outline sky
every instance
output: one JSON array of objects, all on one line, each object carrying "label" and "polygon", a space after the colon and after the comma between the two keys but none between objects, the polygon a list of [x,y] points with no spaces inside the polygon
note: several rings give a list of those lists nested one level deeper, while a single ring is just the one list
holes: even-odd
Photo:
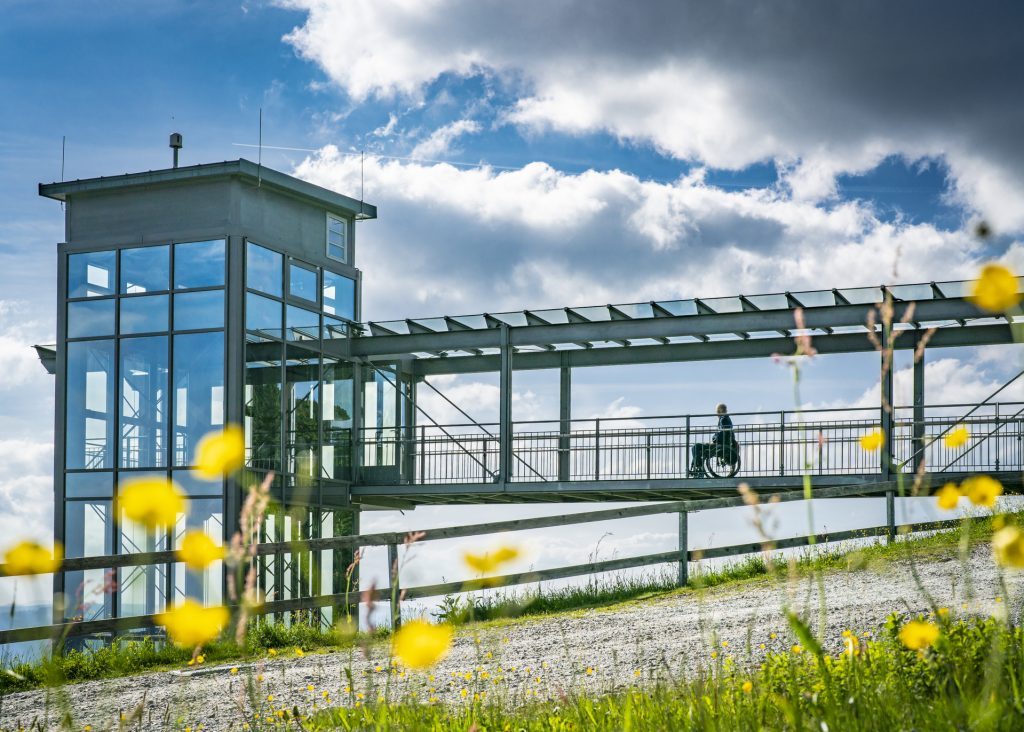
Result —
[{"label": "sky", "polygon": [[[1024,11],[1015,3],[774,2],[674,2],[418,0],[165,0],[157,4],[118,0],[6,0],[0,32],[0,372],[0,537],[49,536],[52,519],[52,385],[29,346],[54,341],[56,245],[63,237],[60,205],[37,196],[37,183],[169,167],[168,133],[184,134],[183,165],[255,156],[262,110],[263,164],[378,205],[379,220],[357,225],[366,316],[376,319],[971,278],[983,262],[997,260],[1024,271],[1024,21]],[[627,416],[710,411],[721,399],[740,412],[793,407],[789,371],[767,360],[578,370],[574,377],[574,417]],[[928,360],[928,402],[949,403],[984,397],[1016,372],[1020,354],[1012,347],[935,352]],[[802,398],[806,406],[877,406],[878,357],[869,355],[820,357],[805,368]],[[604,554],[662,550],[674,541],[670,521],[645,523],[531,540],[535,566],[592,553],[599,538]],[[516,419],[557,417],[557,373],[517,374],[513,410]],[[365,530],[487,521],[495,508],[367,513]],[[478,419],[495,419],[498,400],[495,378],[437,379],[437,386]],[[691,535],[706,543],[748,531],[745,517],[732,513],[704,516]],[[864,503],[822,512],[821,522],[876,521],[879,506]],[[457,566],[458,545],[419,560],[426,581]],[[900,360],[897,403],[908,400],[909,362]],[[438,399],[426,402],[440,420],[450,416]],[[980,221],[993,233],[976,235]]]}]

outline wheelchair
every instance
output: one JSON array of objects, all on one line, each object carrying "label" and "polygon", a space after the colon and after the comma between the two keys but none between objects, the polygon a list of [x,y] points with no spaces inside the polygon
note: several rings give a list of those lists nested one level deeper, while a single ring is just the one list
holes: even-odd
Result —
[{"label": "wheelchair", "polygon": [[703,453],[703,465],[691,468],[690,477],[698,477],[702,471],[705,476],[720,478],[731,478],[737,474],[741,466],[739,444],[725,445],[720,445],[716,443],[709,443]]}]

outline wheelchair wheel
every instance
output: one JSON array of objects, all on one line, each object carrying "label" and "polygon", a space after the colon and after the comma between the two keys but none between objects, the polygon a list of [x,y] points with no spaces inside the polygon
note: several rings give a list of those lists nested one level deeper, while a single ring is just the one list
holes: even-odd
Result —
[{"label": "wheelchair wheel", "polygon": [[714,477],[721,478],[730,478],[736,475],[740,467],[740,457],[738,451],[735,454],[727,456],[717,455],[711,455],[706,458],[705,465],[705,469],[708,474]]}]

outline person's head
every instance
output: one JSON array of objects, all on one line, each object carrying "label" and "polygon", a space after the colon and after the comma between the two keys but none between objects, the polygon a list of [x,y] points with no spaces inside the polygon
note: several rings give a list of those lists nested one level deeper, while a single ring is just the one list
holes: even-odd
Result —
[{"label": "person's head", "polygon": [[723,415],[727,413],[727,406],[723,403],[719,403],[716,407],[716,414]]}]

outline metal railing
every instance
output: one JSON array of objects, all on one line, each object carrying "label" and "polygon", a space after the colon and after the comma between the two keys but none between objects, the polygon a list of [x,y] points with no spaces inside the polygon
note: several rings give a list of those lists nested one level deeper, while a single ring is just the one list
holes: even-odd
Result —
[{"label": "metal railing", "polygon": [[[677,565],[679,585],[688,584],[688,562],[884,535],[892,539],[896,536],[894,492],[883,484],[848,486],[815,489],[816,499],[886,494],[888,524],[855,530],[784,538],[769,543],[755,542],[708,548],[692,548],[688,540],[688,514],[704,510],[743,506],[746,500],[742,496],[670,502],[453,527],[429,529],[422,532],[396,532],[256,544],[254,562],[283,564],[288,556],[295,561],[312,552],[363,547],[388,547],[391,584],[372,593],[372,600],[390,602],[394,625],[400,623],[401,601],[454,594],[483,586],[474,580],[401,588],[395,559],[410,535],[418,534],[417,543],[441,540],[666,514],[679,514],[678,548],[671,551],[578,564],[490,578],[485,586],[510,586],[667,563]],[[140,615],[15,629],[0,631],[0,644],[33,640],[59,639],[71,633],[77,636],[118,633],[155,627],[156,615]],[[110,556],[64,559],[59,572],[135,567],[176,561],[171,550]],[[361,601],[360,591],[300,597],[269,598],[256,611],[262,615],[330,607],[353,607]],[[909,531],[930,531],[957,526],[958,521],[907,524]],[[803,499],[802,491],[780,494],[776,500],[783,502]],[[0,574],[7,573],[7,567],[0,565]]]},{"label": "metal railing", "polygon": [[[718,428],[716,415],[680,415],[659,417],[571,419],[569,431],[561,432],[558,420],[514,422],[512,438],[512,482],[650,479],[686,479],[692,466],[693,445],[710,442]],[[883,472],[881,454],[862,449],[860,438],[882,427],[880,408],[852,408],[731,414],[742,461],[736,477],[779,476],[875,475]],[[914,407],[896,407],[888,439],[894,471],[913,472],[921,456],[930,472],[1008,471],[1024,469],[1023,441],[1024,403],[996,403],[979,405],[954,404],[919,407],[924,418],[914,421]],[[396,465],[404,462],[399,455],[410,457],[402,482],[428,485],[500,481],[498,424],[420,425],[410,432],[363,431],[359,440],[366,454],[386,452]],[[950,448],[941,437],[961,423],[972,433],[966,445]]]}]

